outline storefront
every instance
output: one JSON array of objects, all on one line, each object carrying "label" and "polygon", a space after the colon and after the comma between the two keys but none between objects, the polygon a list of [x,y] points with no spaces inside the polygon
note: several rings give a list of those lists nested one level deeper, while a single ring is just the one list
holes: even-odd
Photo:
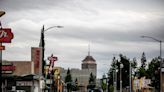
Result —
[{"label": "storefront", "polygon": [[23,61],[25,62],[18,61],[20,62],[16,61],[11,62],[9,61],[3,61],[2,64],[2,92],[13,92],[17,91],[22,92],[38,92],[39,82],[39,77],[35,77],[39,75],[35,75],[31,73],[31,62],[29,61]]},{"label": "storefront", "polygon": [[[2,76],[2,78],[3,82],[2,80],[3,86],[3,92],[13,92],[17,91],[24,92],[36,92],[38,90],[38,85],[39,83],[37,78],[36,80],[34,76],[36,75],[26,75],[24,76]],[[36,91],[34,91],[35,89]]]}]

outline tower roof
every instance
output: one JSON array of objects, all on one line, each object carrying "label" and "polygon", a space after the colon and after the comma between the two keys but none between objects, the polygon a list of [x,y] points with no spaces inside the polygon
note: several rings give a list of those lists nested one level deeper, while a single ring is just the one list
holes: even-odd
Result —
[{"label": "tower roof", "polygon": [[89,56],[86,56],[84,60],[82,61],[86,63],[89,62],[87,63],[91,62],[94,62],[95,64],[95,59],[91,56],[87,55]]},{"label": "tower roof", "polygon": [[97,63],[94,61],[96,61],[90,54],[90,43],[88,46],[88,54],[82,62],[85,63]]}]

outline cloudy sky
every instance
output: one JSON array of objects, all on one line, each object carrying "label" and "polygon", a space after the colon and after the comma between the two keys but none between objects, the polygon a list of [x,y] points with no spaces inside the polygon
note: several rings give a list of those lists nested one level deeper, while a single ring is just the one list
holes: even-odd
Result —
[{"label": "cloudy sky", "polygon": [[[41,28],[44,24],[46,28],[59,25],[64,26],[64,28],[55,28],[48,30],[45,34],[46,45],[46,49],[45,56],[47,57],[51,55],[52,53],[60,59],[56,62],[56,66],[60,66],[66,68],[81,68],[81,63],[83,59],[87,56],[88,50],[88,44],[90,44],[90,48],[91,54],[97,61],[98,73],[98,77],[101,77],[103,73],[106,73],[110,65],[113,56],[117,56],[121,53],[131,59],[135,57],[137,58],[137,61],[139,64],[142,52],[145,52],[148,62],[154,57],[159,56],[159,43],[151,39],[142,38],[139,36],[144,35],[154,37],[157,39],[164,41],[164,0],[0,0],[0,9],[7,13],[1,18],[2,26],[11,28],[14,34],[14,38],[11,44],[3,44],[6,46],[6,50],[3,53],[3,59],[8,60],[21,60],[29,61],[31,58],[31,47],[36,47],[39,45]],[[164,49],[162,52],[164,53]]]}]

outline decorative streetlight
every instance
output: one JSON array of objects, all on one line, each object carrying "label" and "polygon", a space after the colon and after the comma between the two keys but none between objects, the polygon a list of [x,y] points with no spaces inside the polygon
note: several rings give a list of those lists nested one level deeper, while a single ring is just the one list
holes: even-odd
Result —
[{"label": "decorative streetlight", "polygon": [[130,74],[129,79],[129,86],[130,84],[129,88],[130,92],[132,92],[132,85],[131,72],[132,71],[131,68],[132,70],[131,65],[131,61],[129,61],[129,76]]},{"label": "decorative streetlight", "polygon": [[[45,45],[44,34],[45,32],[53,28],[63,28],[63,26],[53,26],[46,29],[44,28],[44,24],[43,27],[41,31],[41,36],[40,40],[39,47],[42,47],[42,70],[41,68],[43,74],[44,72],[44,67],[46,63],[45,64],[44,57],[45,52],[44,54],[45,49]],[[41,75],[43,75],[42,73]]]},{"label": "decorative streetlight", "polygon": [[162,41],[153,37],[147,36],[140,36],[143,38],[149,38],[154,40],[160,43],[160,92],[162,92],[162,86],[163,88],[162,83],[163,83],[162,80],[162,63],[163,65],[162,58]]},{"label": "decorative streetlight", "polygon": [[117,70],[118,66],[115,64],[117,64],[117,60],[114,60],[115,65],[114,68],[115,71],[114,78],[115,76],[114,81],[114,92],[117,92],[117,76],[118,68]]},{"label": "decorative streetlight", "polygon": [[120,63],[120,92],[122,92],[122,71],[123,65],[124,64]]},{"label": "decorative streetlight", "polygon": [[[45,32],[53,28],[63,28],[63,26],[53,26],[46,29],[44,28],[44,24],[43,27],[41,31],[41,36],[40,40],[39,47],[42,47],[42,57],[41,62],[42,60],[41,64],[41,67],[39,76],[41,76],[45,77],[44,71],[44,67],[46,63],[44,59],[44,56],[45,52],[44,54],[45,49],[45,45],[44,34]],[[41,90],[40,88],[39,90]]]},{"label": "decorative streetlight", "polygon": [[0,11],[0,17],[2,17],[5,13],[5,11]]},{"label": "decorative streetlight", "polygon": [[104,92],[106,92],[107,86],[107,78],[105,74],[104,74],[101,80],[101,86]]}]

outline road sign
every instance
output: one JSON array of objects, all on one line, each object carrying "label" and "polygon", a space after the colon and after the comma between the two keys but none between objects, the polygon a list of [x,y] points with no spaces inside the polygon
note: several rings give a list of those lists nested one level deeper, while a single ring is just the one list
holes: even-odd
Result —
[{"label": "road sign", "polygon": [[3,28],[1,29],[0,30],[0,43],[11,43],[11,41],[13,38],[13,33],[12,33],[10,28]]}]

